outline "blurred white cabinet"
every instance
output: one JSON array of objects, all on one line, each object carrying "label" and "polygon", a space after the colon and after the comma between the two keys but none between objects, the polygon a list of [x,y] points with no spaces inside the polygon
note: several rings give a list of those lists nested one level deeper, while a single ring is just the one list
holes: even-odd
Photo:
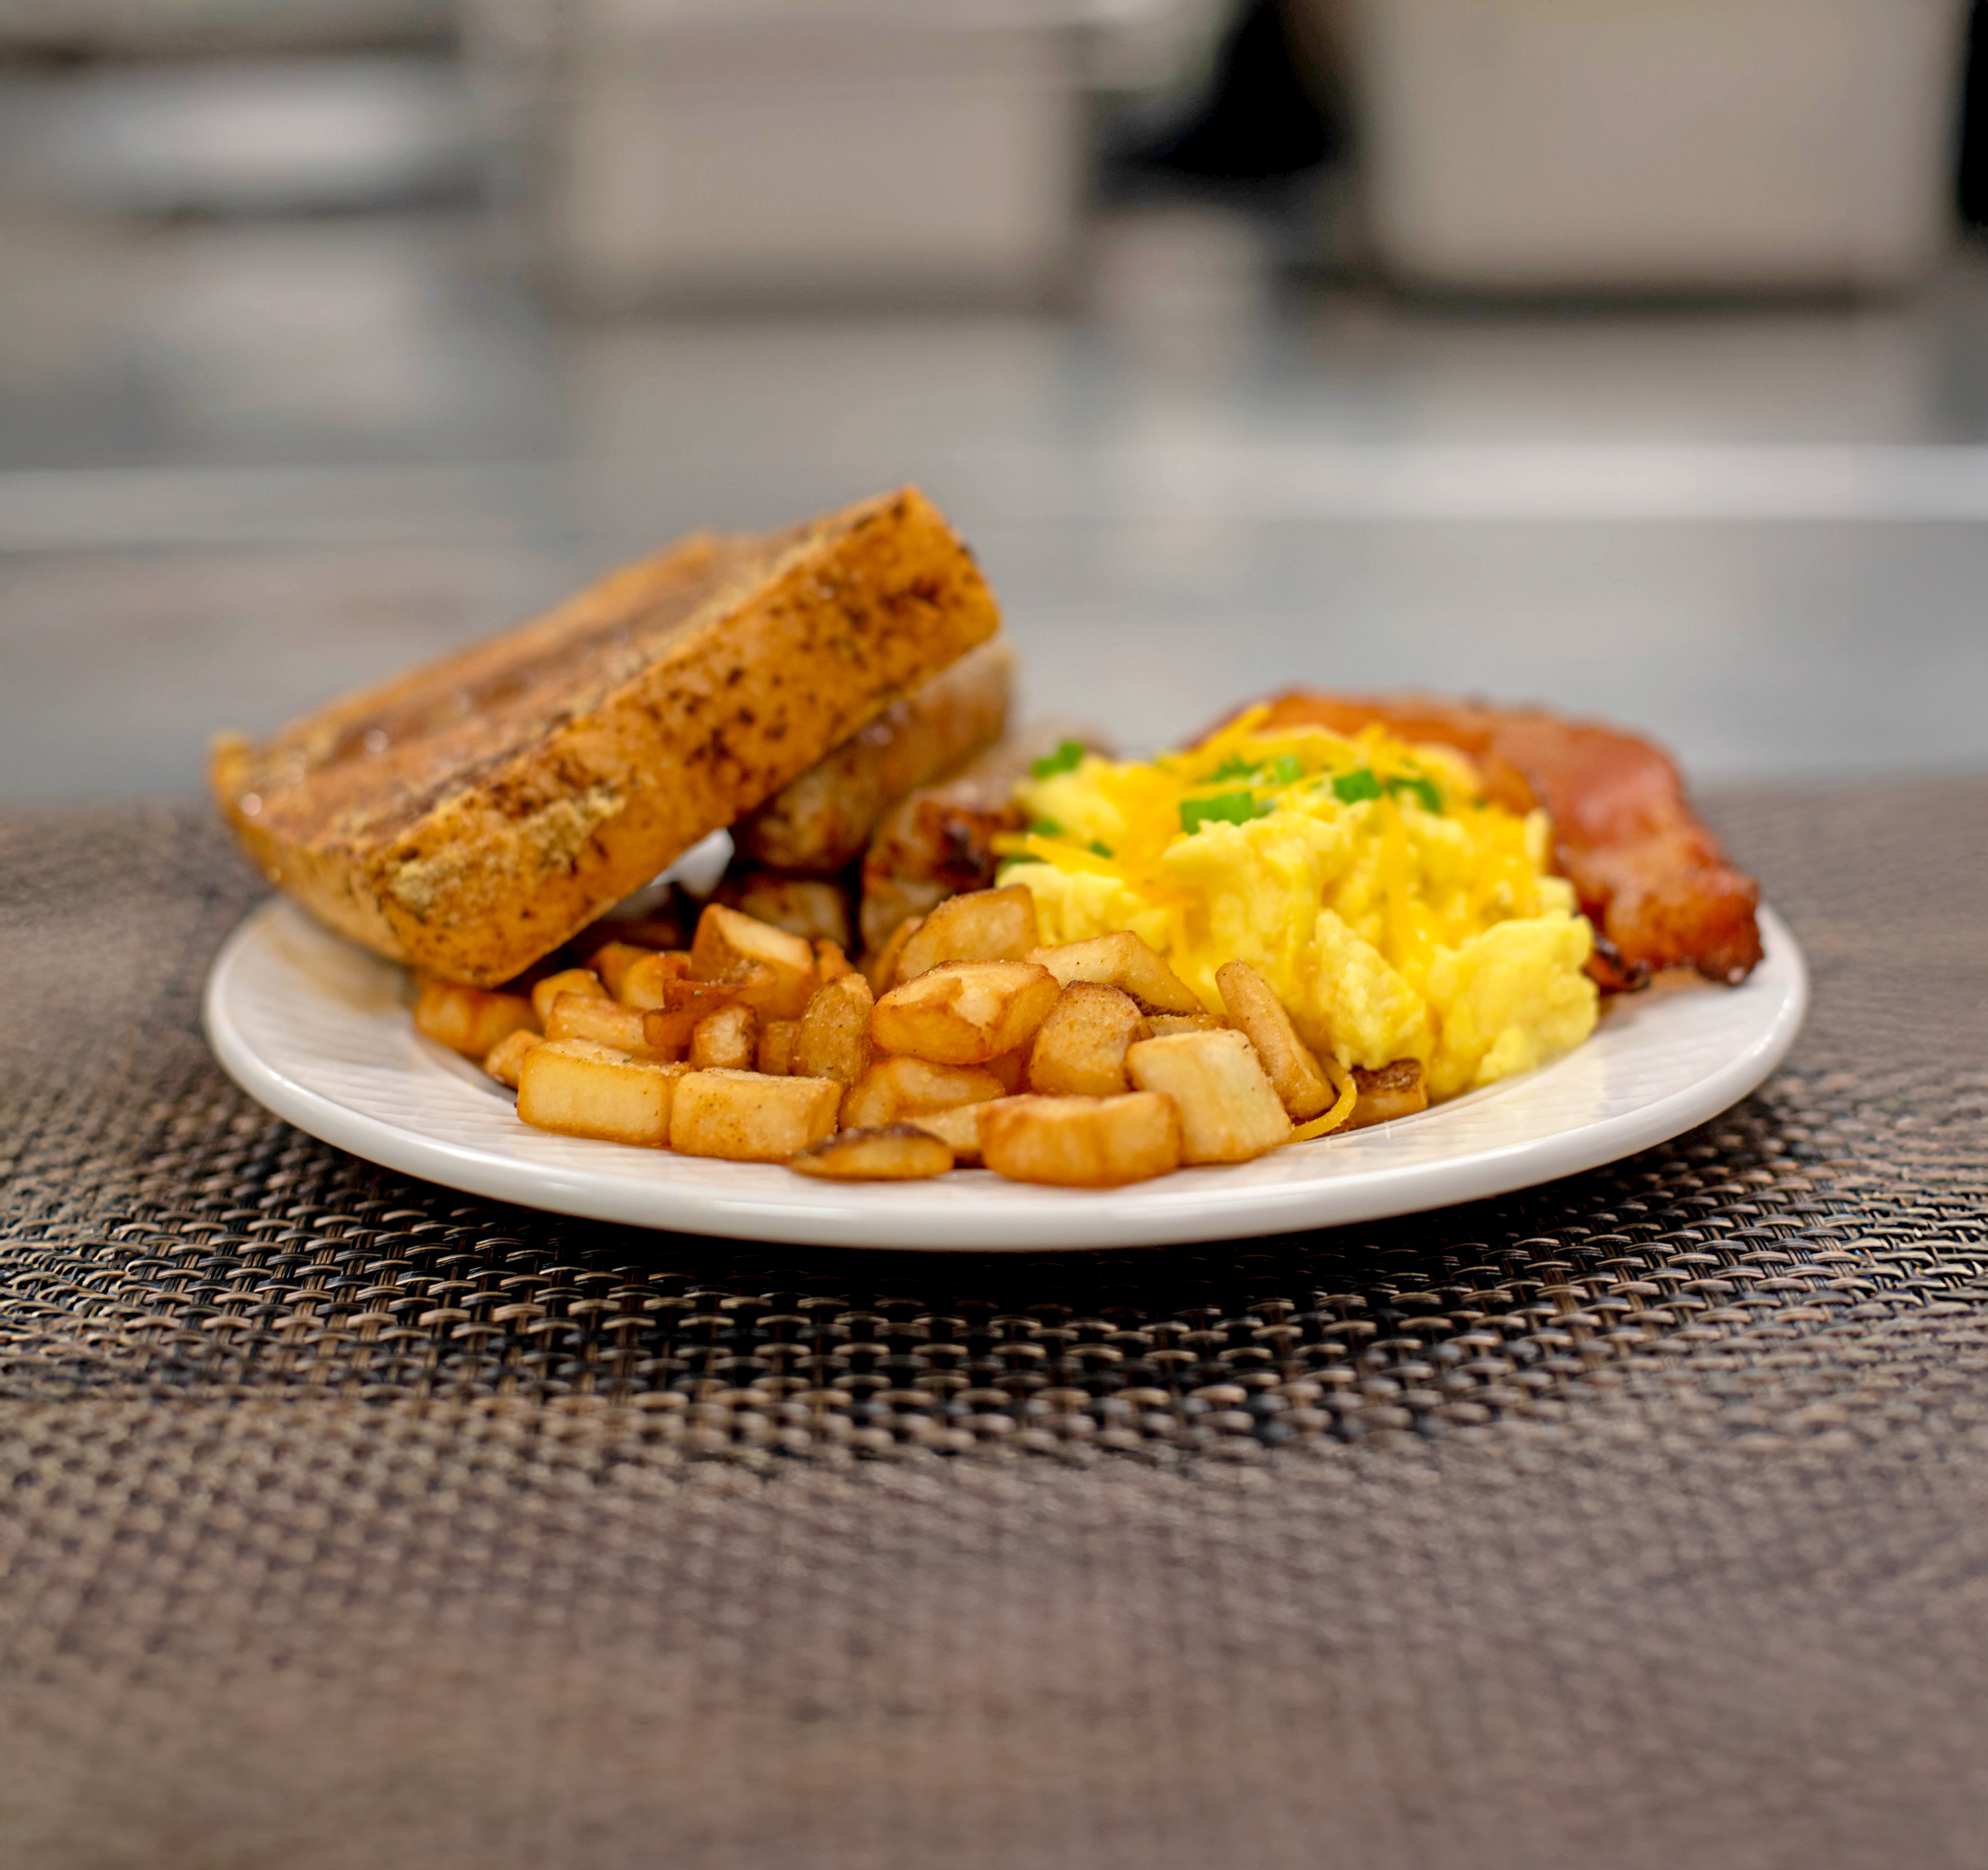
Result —
[{"label": "blurred white cabinet", "polygon": [[585,301],[608,305],[661,299],[904,301],[963,296],[1035,297],[1054,289],[1069,261],[1084,187],[1087,134],[1084,46],[1079,25],[1059,15],[932,5],[878,10],[761,4],[697,9],[671,0],[582,0],[570,19],[552,141],[551,218],[559,266],[568,288]]},{"label": "blurred white cabinet", "polygon": [[1499,289],[1883,289],[1910,283],[1936,262],[1949,239],[1966,0],[1306,0],[1342,32],[1360,117],[1364,194],[1371,234],[1384,265],[1402,278],[1439,287]]}]

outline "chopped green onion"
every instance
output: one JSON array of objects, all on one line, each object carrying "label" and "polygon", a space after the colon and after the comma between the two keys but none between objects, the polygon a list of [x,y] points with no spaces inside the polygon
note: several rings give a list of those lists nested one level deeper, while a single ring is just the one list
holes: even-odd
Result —
[{"label": "chopped green onion", "polygon": [[1404,792],[1412,793],[1418,799],[1424,810],[1433,814],[1440,814],[1442,810],[1442,803],[1440,793],[1434,783],[1425,776],[1392,777],[1388,783],[1388,790],[1398,795]]},{"label": "chopped green onion", "polygon": [[1208,776],[1210,781],[1253,779],[1261,769],[1259,763],[1252,762],[1238,755],[1231,756]]},{"label": "chopped green onion", "polygon": [[1339,803],[1347,804],[1378,799],[1382,796],[1382,787],[1370,768],[1362,767],[1336,775],[1332,779],[1332,790]]},{"label": "chopped green onion", "polygon": [[1094,839],[1090,843],[1088,847],[1092,853],[1106,859],[1113,859],[1115,855],[1113,849],[1100,840]]},{"label": "chopped green onion", "polygon": [[1073,770],[1084,757],[1086,749],[1080,742],[1067,739],[1061,742],[1054,752],[1033,762],[1031,767],[1033,776],[1038,779],[1044,779],[1057,774]]},{"label": "chopped green onion", "polygon": [[1046,838],[1062,838],[1067,835],[1064,827],[1056,820],[1045,817],[1038,817],[1030,820],[1027,828],[1030,835]]},{"label": "chopped green onion", "polygon": [[1244,791],[1182,801],[1178,807],[1182,831],[1192,834],[1208,822],[1223,822],[1240,824],[1269,814],[1271,807],[1259,803],[1250,792]]},{"label": "chopped green onion", "polygon": [[1295,755],[1286,754],[1279,756],[1272,764],[1270,769],[1271,782],[1280,786],[1287,786],[1296,783],[1302,778],[1303,771],[1302,763]]}]

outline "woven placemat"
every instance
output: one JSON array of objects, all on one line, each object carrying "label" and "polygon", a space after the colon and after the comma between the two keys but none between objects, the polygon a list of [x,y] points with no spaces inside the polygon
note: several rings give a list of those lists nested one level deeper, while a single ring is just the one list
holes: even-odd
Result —
[{"label": "woven placemat", "polygon": [[1816,975],[1815,1012],[1787,1070],[1727,1117],[1629,1162],[1520,1195],[1378,1227],[1195,1248],[1033,1258],[814,1252],[624,1231],[477,1202],[357,1163],[266,1117],[218,1073],[196,1027],[205,963],[259,890],[199,812],[130,809],[0,819],[0,1860],[11,1864],[1529,1864],[1973,1863],[1988,1811],[1987,1724],[1988,1502],[1988,783],[1731,799],[1721,824],[1800,934]]}]

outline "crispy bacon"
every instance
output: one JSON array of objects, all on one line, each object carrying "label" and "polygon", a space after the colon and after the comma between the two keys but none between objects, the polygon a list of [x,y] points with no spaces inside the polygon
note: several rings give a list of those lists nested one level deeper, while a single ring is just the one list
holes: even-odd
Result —
[{"label": "crispy bacon", "polygon": [[1554,820],[1556,867],[1570,880],[1599,938],[1591,973],[1611,990],[1641,984],[1650,970],[1688,964],[1712,980],[1736,985],[1760,959],[1756,883],[1729,864],[1722,846],[1689,807],[1675,765],[1650,742],[1602,724],[1567,720],[1541,710],[1506,709],[1417,695],[1368,698],[1294,689],[1273,699],[1266,729],[1316,724],[1347,735],[1376,722],[1403,738],[1451,746],[1473,759],[1493,800],[1522,811],[1543,805]]}]

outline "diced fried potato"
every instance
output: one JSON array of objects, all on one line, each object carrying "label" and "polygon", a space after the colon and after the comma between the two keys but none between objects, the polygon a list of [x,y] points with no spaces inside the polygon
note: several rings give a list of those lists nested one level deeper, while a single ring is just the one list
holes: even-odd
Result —
[{"label": "diced fried potato", "polygon": [[845,1085],[854,1085],[869,1066],[872,1050],[870,1031],[874,996],[863,976],[853,971],[816,990],[801,1020],[793,1067],[800,1075],[831,1078]]},{"label": "diced fried potato", "polygon": [[691,953],[692,977],[708,981],[737,980],[746,976],[755,965],[772,969],[773,986],[762,999],[750,992],[746,997],[770,1019],[799,1018],[818,983],[813,952],[806,939],[717,903],[708,904],[699,920]]},{"label": "diced fried potato", "polygon": [[751,1071],[756,1067],[758,1017],[752,1009],[742,1004],[732,1004],[707,1016],[692,1030],[688,1057],[694,1070],[721,1068]]},{"label": "diced fried potato", "polygon": [[885,1126],[844,1131],[807,1146],[789,1159],[788,1166],[799,1172],[821,1178],[852,1181],[898,1181],[925,1178],[946,1172],[953,1167],[953,1153],[941,1139],[925,1129],[908,1123],[898,1123]]},{"label": "diced fried potato", "polygon": [[639,1010],[606,999],[582,993],[566,992],[556,997],[546,1020],[546,1036],[553,1040],[583,1040],[625,1050],[649,1043],[644,1028],[644,1015]]},{"label": "diced fried potato", "polygon": [[682,1063],[687,1062],[688,1045],[675,1047],[658,1047],[645,1043],[620,1049],[624,1050],[627,1056],[636,1062],[656,1063]]},{"label": "diced fried potato", "polygon": [[979,1067],[999,1079],[1008,1094],[1016,1094],[1026,1091],[1029,1059],[1033,1039],[1019,1047],[987,1060]]},{"label": "diced fried potato", "polygon": [[510,1034],[491,1050],[483,1060],[483,1069],[489,1077],[514,1090],[517,1089],[522,1059],[532,1050],[546,1042],[540,1035],[522,1028]]},{"label": "diced fried potato", "polygon": [[1330,1108],[1337,1094],[1314,1056],[1297,1033],[1288,1014],[1263,976],[1247,962],[1238,960],[1226,963],[1217,972],[1216,982],[1230,1018],[1249,1040],[1265,1073],[1292,1121],[1303,1123]]},{"label": "diced fried potato", "polygon": [[1376,1070],[1352,1068],[1356,1094],[1354,1108],[1341,1130],[1351,1131],[1418,1112],[1428,1107],[1428,1090],[1422,1066],[1417,1060],[1398,1060]]},{"label": "diced fried potato", "polygon": [[922,927],[923,918],[912,915],[899,923],[881,946],[864,956],[860,969],[871,985],[873,993],[881,995],[896,982],[898,963],[904,945]]},{"label": "diced fried potato", "polygon": [[[756,1006],[752,997],[752,982],[729,982],[679,979],[662,984],[663,1005],[643,1014],[646,1043],[681,1052],[688,1049],[695,1028],[713,1013],[733,1005]],[[769,969],[755,969],[756,981],[762,983],[770,977]]]},{"label": "diced fried potato", "polygon": [[1164,1036],[1181,1033],[1234,1030],[1233,1023],[1225,1016],[1204,1012],[1188,1014],[1153,1013],[1147,1016],[1150,1036]]},{"label": "diced fried potato", "polygon": [[1139,1089],[1171,1097],[1179,1110],[1183,1160],[1189,1164],[1247,1161],[1288,1140],[1293,1126],[1246,1035],[1226,1030],[1176,1034],[1134,1043],[1126,1054],[1128,1074]]},{"label": "diced fried potato", "polygon": [[756,1052],[756,1069],[763,1074],[786,1076],[792,1073],[800,1027],[798,1020],[768,1020],[762,1024]]},{"label": "diced fried potato", "polygon": [[610,995],[619,999],[626,973],[635,963],[658,952],[656,949],[617,938],[605,942],[593,951],[587,961],[588,968],[597,976]]},{"label": "diced fried potato", "polygon": [[977,1118],[985,1165],[1009,1179],[1073,1187],[1110,1187],[1167,1174],[1182,1160],[1182,1124],[1171,1098],[1148,1091],[1105,1097],[1021,1096],[986,1107]]},{"label": "diced fried potato", "polygon": [[561,992],[572,992],[586,996],[604,999],[610,997],[598,976],[589,969],[568,969],[547,975],[533,985],[529,993],[532,1003],[541,1025],[549,1016],[553,1003]]},{"label": "diced fried potato", "polygon": [[816,979],[820,985],[826,985],[855,970],[841,945],[834,941],[817,939],[813,944],[815,952]]},{"label": "diced fried potato", "polygon": [[1033,896],[1025,886],[1014,886],[964,893],[942,901],[925,917],[921,926],[903,944],[892,986],[908,982],[935,966],[950,962],[1023,961],[1039,943],[1040,934]]},{"label": "diced fried potato", "polygon": [[539,1022],[529,999],[521,995],[494,992],[431,980],[421,988],[414,1012],[414,1025],[424,1036],[468,1057],[480,1061],[500,1042],[517,1030],[536,1029]]},{"label": "diced fried potato", "polygon": [[852,939],[853,924],[849,892],[843,884],[823,878],[790,875],[777,871],[753,868],[735,872],[724,879],[716,891],[716,901],[752,918],[813,942],[823,938],[843,946]]},{"label": "diced fried potato", "polygon": [[688,978],[691,958],[681,950],[648,953],[641,956],[621,969],[615,997],[623,1003],[645,1011],[661,1008],[668,1004],[669,989]]},{"label": "diced fried potato", "polygon": [[1063,989],[1056,1004],[1036,1033],[1028,1057],[1027,1089],[1039,1094],[1104,1096],[1124,1094],[1131,1088],[1124,1064],[1128,1047],[1148,1036],[1147,1020],[1129,996],[1117,988],[1078,980]]},{"label": "diced fried potato", "polygon": [[871,1016],[871,1034],[879,1050],[952,1064],[982,1064],[1027,1043],[1055,1004],[1060,992],[1053,976],[1044,968],[1025,962],[961,962],[942,963],[895,988],[877,1000]]},{"label": "diced fried potato", "polygon": [[850,1128],[881,1127],[901,1120],[918,1121],[926,1114],[967,1104],[989,1102],[1006,1094],[1002,1082],[984,1069],[937,1064],[912,1057],[894,1057],[877,1059],[848,1092],[842,1106],[841,1121]]},{"label": "diced fried potato", "polygon": [[1197,996],[1170,969],[1162,958],[1134,933],[1121,932],[1072,943],[1032,949],[1026,959],[1047,968],[1063,986],[1077,980],[1114,986],[1130,995],[1146,1013],[1195,1014],[1206,1012]]},{"label": "diced fried potato", "polygon": [[678,1080],[671,1114],[670,1146],[684,1154],[736,1161],[782,1162],[835,1131],[844,1087],[833,1080],[794,1077],[779,1077],[725,1069],[691,1072]]},{"label": "diced fried potato", "polygon": [[978,1165],[982,1160],[979,1127],[981,1112],[999,1107],[1004,1100],[997,1100],[958,1105],[940,1110],[925,1111],[904,1120],[935,1136],[949,1148],[956,1165]]},{"label": "diced fried potato", "polygon": [[522,1119],[536,1127],[567,1135],[647,1147],[662,1147],[669,1141],[674,1092],[688,1076],[682,1065],[639,1063],[607,1047],[581,1040],[549,1040],[532,1050],[519,1069],[518,1111]]}]

